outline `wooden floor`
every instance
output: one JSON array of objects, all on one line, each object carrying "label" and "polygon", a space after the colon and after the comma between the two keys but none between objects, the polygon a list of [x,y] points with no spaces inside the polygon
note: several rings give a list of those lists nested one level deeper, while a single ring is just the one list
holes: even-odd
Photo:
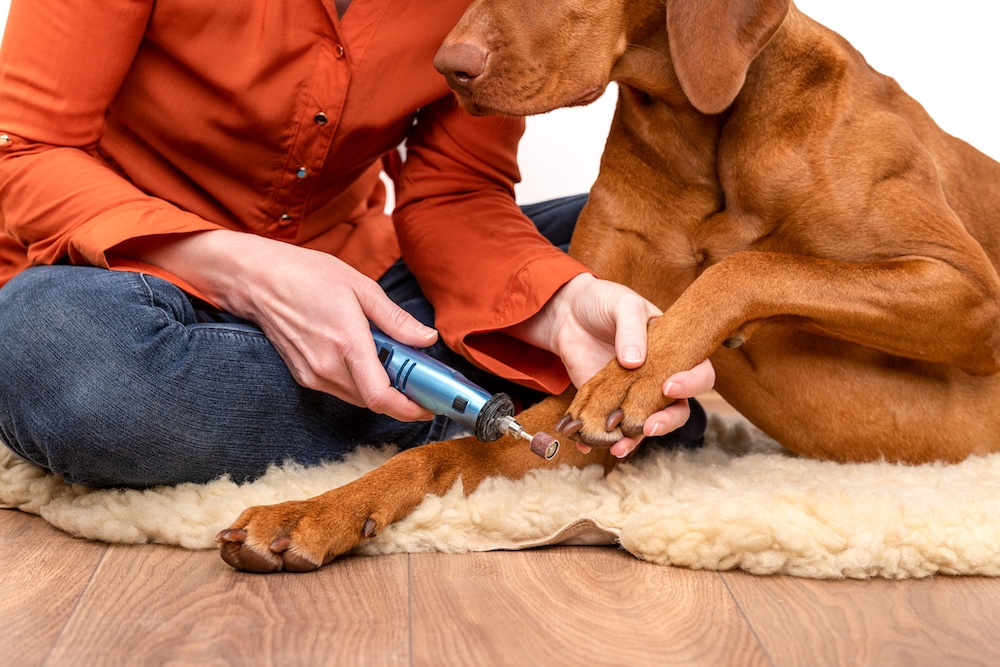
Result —
[{"label": "wooden floor", "polygon": [[0,510],[0,666],[79,665],[417,665],[421,666],[550,665],[772,665],[776,666],[931,665],[1000,665],[1000,580],[940,577],[922,580],[821,581],[686,570],[645,563],[611,547],[563,547],[511,553],[419,554],[345,559],[312,574],[252,575],[233,571],[212,551],[194,552],[172,547],[110,545],[69,538],[36,516]]}]

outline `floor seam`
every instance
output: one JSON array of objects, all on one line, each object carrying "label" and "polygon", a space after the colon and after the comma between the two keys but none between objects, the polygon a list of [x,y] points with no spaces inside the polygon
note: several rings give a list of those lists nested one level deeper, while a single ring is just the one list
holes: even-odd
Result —
[{"label": "floor seam", "polygon": [[407,585],[408,607],[407,619],[408,633],[408,641],[409,661],[410,667],[413,667],[415,663],[413,641],[414,634],[413,627],[413,597],[412,574],[412,554],[406,554],[407,566]]},{"label": "floor seam", "polygon": [[722,571],[717,573],[726,590],[755,640],[758,644],[771,667],[777,667],[769,652],[744,611],[742,606],[729,585]]}]

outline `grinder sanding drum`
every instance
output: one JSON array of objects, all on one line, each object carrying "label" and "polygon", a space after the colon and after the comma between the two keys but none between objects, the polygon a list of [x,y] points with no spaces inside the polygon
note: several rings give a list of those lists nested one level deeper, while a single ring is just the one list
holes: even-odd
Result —
[{"label": "grinder sanding drum", "polygon": [[559,447],[559,442],[552,436],[539,430],[532,438],[530,444],[530,450],[535,454],[547,460],[551,460],[557,454]]}]

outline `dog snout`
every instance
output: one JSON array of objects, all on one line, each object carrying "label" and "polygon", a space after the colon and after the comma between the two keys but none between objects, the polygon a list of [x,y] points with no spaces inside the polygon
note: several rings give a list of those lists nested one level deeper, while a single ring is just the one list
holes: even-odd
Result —
[{"label": "dog snout", "polygon": [[450,87],[457,92],[467,96],[471,94],[474,81],[485,71],[488,54],[485,50],[471,43],[444,44],[435,56],[434,63],[435,68],[446,77]]}]

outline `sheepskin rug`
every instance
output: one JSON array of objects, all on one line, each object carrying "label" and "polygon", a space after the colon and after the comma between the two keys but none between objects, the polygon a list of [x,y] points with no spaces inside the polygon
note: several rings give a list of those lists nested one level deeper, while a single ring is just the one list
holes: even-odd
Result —
[{"label": "sheepskin rug", "polygon": [[[521,480],[492,479],[466,498],[459,482],[445,497],[429,497],[408,517],[357,549],[364,554],[429,551],[460,552],[526,548],[550,544],[617,544],[639,558],[663,564],[710,570],[742,569],[755,575],[780,573],[812,578],[923,577],[935,574],[1000,576],[1000,454],[973,458],[957,465],[908,466],[883,463],[847,465],[794,458],[741,417],[710,415],[705,447],[695,451],[668,451],[650,447],[605,477],[599,467],[538,471]],[[214,549],[214,536],[249,506],[310,497],[351,481],[390,458],[392,448],[363,448],[344,460],[312,468],[290,465],[275,467],[257,481],[240,485],[224,478],[202,485],[189,484],[145,490],[92,490],[68,484],[0,447],[0,505],[36,514],[73,536],[109,542],[173,544],[192,549]]]}]

